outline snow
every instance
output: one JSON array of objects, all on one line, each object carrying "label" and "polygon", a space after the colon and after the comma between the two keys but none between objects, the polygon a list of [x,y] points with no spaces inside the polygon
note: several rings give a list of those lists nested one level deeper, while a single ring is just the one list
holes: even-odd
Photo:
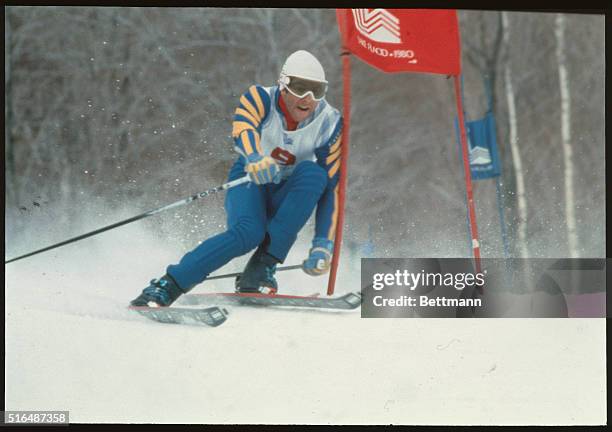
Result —
[{"label": "snow", "polygon": [[[361,319],[359,312],[232,308],[228,321],[217,328],[160,324],[131,313],[124,308],[151,278],[160,276],[160,270],[180,256],[179,251],[160,247],[160,241],[135,224],[78,243],[6,265],[6,410],[69,410],[72,423],[241,423],[320,424],[605,424],[605,319]],[[306,294],[323,291],[326,278],[312,278],[296,271],[277,274],[284,293]],[[339,294],[359,288],[359,272],[345,262],[339,275]],[[231,290],[232,280],[201,285],[198,290]],[[286,264],[297,263],[306,246],[297,245]]]}]

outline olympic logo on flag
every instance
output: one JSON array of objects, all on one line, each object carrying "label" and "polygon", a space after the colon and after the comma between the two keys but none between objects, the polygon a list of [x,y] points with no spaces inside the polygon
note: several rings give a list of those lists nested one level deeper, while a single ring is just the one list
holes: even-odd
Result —
[{"label": "olympic logo on flag", "polygon": [[386,9],[352,9],[352,13],[357,30],[363,35],[374,41],[389,43],[401,43],[400,32],[399,19]]},{"label": "olympic logo on flag", "polygon": [[489,150],[485,148],[478,146],[469,148],[469,153],[470,163],[473,165],[483,165],[490,164],[492,161],[491,155]]}]

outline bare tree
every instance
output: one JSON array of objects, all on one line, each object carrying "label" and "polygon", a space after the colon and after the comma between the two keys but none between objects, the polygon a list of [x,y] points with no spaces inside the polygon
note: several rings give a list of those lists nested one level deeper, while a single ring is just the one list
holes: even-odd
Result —
[{"label": "bare tree", "polygon": [[557,14],[555,24],[555,35],[557,43],[556,52],[558,63],[558,67],[561,103],[561,132],[564,166],[565,208],[567,223],[568,244],[570,257],[574,258],[578,256],[578,241],[576,229],[575,203],[574,194],[574,167],[573,152],[571,140],[571,101],[569,87],[569,81],[567,72],[565,48],[565,18],[563,14]]},{"label": "bare tree", "polygon": [[[520,257],[525,258],[529,258],[529,252],[527,242],[527,226],[528,214],[525,190],[525,184],[522,160],[518,143],[517,124],[516,105],[509,56],[507,56],[504,67],[505,88],[508,110],[509,136],[508,142],[510,146],[514,171],[514,176],[516,180],[516,199],[519,218],[516,222],[515,230],[518,234],[518,245],[520,249]],[[502,11],[502,18],[504,33],[504,43],[508,51],[510,48],[509,43],[510,29],[508,13]]]}]

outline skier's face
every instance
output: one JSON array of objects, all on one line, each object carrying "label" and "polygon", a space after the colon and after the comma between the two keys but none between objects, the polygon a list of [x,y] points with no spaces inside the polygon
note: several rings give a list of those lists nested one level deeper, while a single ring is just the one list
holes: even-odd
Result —
[{"label": "skier's face", "polygon": [[287,109],[292,118],[299,123],[306,119],[313,113],[319,103],[313,99],[310,94],[308,94],[301,98],[295,96],[286,90],[283,90],[281,93]]}]

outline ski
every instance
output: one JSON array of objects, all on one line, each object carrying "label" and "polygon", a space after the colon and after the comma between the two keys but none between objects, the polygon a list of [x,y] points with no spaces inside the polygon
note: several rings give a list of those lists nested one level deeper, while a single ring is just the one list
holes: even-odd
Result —
[{"label": "ski", "polygon": [[145,306],[141,307],[131,306],[128,308],[152,320],[163,323],[168,323],[192,325],[204,324],[213,327],[219,326],[226,321],[228,313],[227,310],[216,307],[211,307],[202,309],[198,309],[174,307],[149,307]]},{"label": "ski", "polygon": [[362,300],[360,292],[352,292],[336,298],[323,298],[316,296],[300,296],[276,294],[244,293],[217,293],[187,294],[182,296],[179,300],[180,303],[186,305],[200,305],[217,304],[222,305],[275,306],[293,307],[314,308],[337,309],[351,310],[360,306]]}]

